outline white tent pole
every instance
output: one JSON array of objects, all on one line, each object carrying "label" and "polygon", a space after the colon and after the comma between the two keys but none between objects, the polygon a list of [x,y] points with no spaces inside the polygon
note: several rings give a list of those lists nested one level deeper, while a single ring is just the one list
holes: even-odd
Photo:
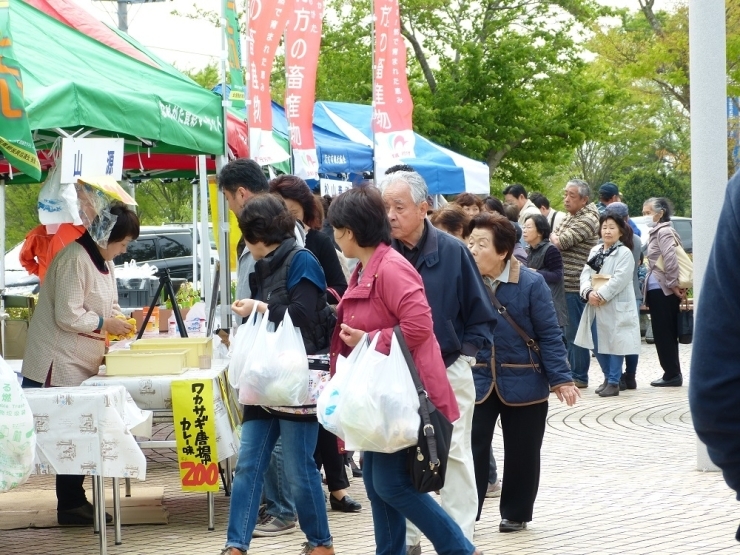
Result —
[{"label": "white tent pole", "polygon": [[[219,194],[217,198],[219,228],[221,239],[219,244],[220,274],[220,290],[221,312],[220,327],[227,329],[231,327],[232,320],[231,303],[231,287],[230,250],[229,210],[224,195]],[[227,63],[228,59],[225,12],[226,3],[223,3],[222,14],[222,44],[221,67],[224,138],[224,155],[217,157],[217,174],[228,163],[229,151],[226,126],[228,118],[227,113],[228,108],[231,104],[226,93],[227,79]]]},{"label": "white tent pole", "polygon": [[[193,284],[194,288],[198,289],[198,246],[198,228],[198,183],[193,179],[192,186],[192,219],[193,223],[192,234],[193,247],[192,251],[193,269]],[[202,278],[201,281],[201,289],[200,287],[201,296],[203,296],[202,283]],[[205,265],[206,258],[202,258],[202,263]]]},{"label": "white tent pole", "polygon": [[206,314],[210,314],[211,304],[212,277],[210,267],[210,236],[208,226],[208,188],[207,177],[206,156],[202,155],[198,157],[200,193],[200,214],[201,256],[203,263],[203,268],[201,274],[201,282],[203,295],[206,303]]},{"label": "white tent pole", "polygon": [[5,244],[6,240],[6,220],[5,194],[6,190],[5,180],[0,179],[0,214],[3,214],[3,220],[0,226],[0,316],[0,346],[2,346],[2,353],[4,357],[6,352],[5,337],[5,307],[4,303],[5,287],[5,254],[6,248]]}]

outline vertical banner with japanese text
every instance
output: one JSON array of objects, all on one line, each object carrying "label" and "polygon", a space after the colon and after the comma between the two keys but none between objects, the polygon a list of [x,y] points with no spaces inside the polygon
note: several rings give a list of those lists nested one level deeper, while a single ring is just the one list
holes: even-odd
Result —
[{"label": "vertical banner with japanese text", "polygon": [[294,0],[250,0],[249,38],[249,72],[250,102],[248,122],[249,126],[251,157],[261,165],[273,164],[276,157],[284,154],[272,137],[272,112],[270,88],[270,80],[274,59],[288,19]]},{"label": "vertical banner with japanese text", "polygon": [[191,380],[174,380],[171,386],[173,418],[182,491],[219,491],[219,473],[214,408],[213,379],[201,380],[193,379]]},{"label": "vertical banner with japanese text", "polygon": [[225,26],[227,45],[230,90],[229,99],[232,103],[232,107],[238,110],[243,110],[245,106],[245,90],[244,79],[241,66],[240,53],[240,35],[238,22],[238,18],[236,13],[235,0],[224,0],[223,12],[226,25]]},{"label": "vertical banner with japanese text", "polygon": [[285,51],[286,61],[286,79],[285,110],[288,123],[294,162],[294,174],[304,179],[317,180],[319,167],[313,133],[313,116],[315,97],[316,78],[321,39],[324,5],[323,0],[293,0],[295,6],[287,26]]},{"label": "vertical banner with japanese text", "polygon": [[10,28],[10,0],[0,0],[0,151],[6,158],[11,165],[31,177],[40,181],[42,176],[40,164],[33,141],[30,127],[25,109],[24,102],[20,66],[13,54],[12,39]]},{"label": "vertical banner with japanese text", "polygon": [[396,163],[403,158],[415,158],[414,145],[415,141],[412,122],[413,104],[408,86],[406,67],[407,57],[405,44],[401,32],[399,5],[399,0],[374,0],[375,29],[373,107],[373,125],[376,163],[385,168]]}]

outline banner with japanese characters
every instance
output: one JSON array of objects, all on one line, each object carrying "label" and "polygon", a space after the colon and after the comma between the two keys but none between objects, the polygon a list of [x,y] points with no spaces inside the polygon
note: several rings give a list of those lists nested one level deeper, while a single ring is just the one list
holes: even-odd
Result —
[{"label": "banner with japanese characters", "polygon": [[272,135],[272,113],[270,87],[270,79],[275,56],[295,0],[251,0],[250,5],[249,32],[249,66],[250,76],[249,80],[250,102],[248,117],[251,157],[261,165],[273,164],[279,158],[284,161],[284,152],[277,144]]},{"label": "banner with japanese characters", "polygon": [[415,158],[414,147],[415,140],[412,123],[413,104],[408,86],[406,67],[407,60],[406,47],[401,32],[399,5],[398,0],[374,0],[375,30],[373,106],[373,128],[375,140],[375,156],[382,166],[387,167],[403,158]]},{"label": "banner with japanese characters", "polygon": [[219,472],[214,407],[213,379],[200,380],[174,380],[171,386],[173,418],[182,491],[219,491]]},{"label": "banner with japanese characters", "polygon": [[14,56],[10,28],[10,5],[9,0],[0,0],[0,154],[3,154],[11,165],[29,176],[40,181],[42,176],[41,169],[25,109],[20,67]]},{"label": "banner with japanese characters", "polygon": [[245,106],[245,88],[241,65],[240,54],[240,36],[235,4],[235,0],[223,0],[223,11],[225,22],[225,28],[227,44],[227,55],[229,71],[230,88],[229,99],[232,103],[232,107],[238,110],[243,110]]},{"label": "banner with japanese characters", "polygon": [[313,134],[313,117],[317,68],[318,64],[322,29],[322,22],[324,6],[323,0],[293,0],[295,5],[287,26],[285,50],[286,66],[286,79],[285,110],[287,118],[294,161],[294,174],[304,179],[318,179],[319,164]]}]

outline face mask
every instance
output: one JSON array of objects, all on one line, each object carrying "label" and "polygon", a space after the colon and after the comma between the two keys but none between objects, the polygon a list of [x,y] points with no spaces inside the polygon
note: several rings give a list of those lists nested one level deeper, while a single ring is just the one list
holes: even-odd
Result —
[{"label": "face mask", "polygon": [[647,227],[652,228],[654,228],[657,224],[657,222],[653,221],[647,222]]}]

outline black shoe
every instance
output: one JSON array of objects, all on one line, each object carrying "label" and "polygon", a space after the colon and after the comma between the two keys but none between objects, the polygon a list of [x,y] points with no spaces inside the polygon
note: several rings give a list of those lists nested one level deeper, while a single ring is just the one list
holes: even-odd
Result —
[{"label": "black shoe", "polygon": [[609,383],[599,394],[600,397],[605,397],[618,396],[620,389],[618,384],[613,384]]},{"label": "black shoe", "polygon": [[637,386],[635,374],[634,374],[627,373],[623,374],[623,380],[626,386],[626,389],[631,390],[633,390],[637,388]]},{"label": "black shoe", "polygon": [[349,465],[351,469],[352,473],[352,476],[356,478],[358,477],[362,477],[363,476],[363,472],[362,471],[356,464],[352,458],[350,458],[349,461]]},{"label": "black shoe", "polygon": [[628,388],[627,387],[625,379],[625,374],[623,373],[620,378],[619,385],[619,391],[624,391]]},{"label": "black shoe", "polygon": [[608,384],[608,380],[605,379],[603,383],[598,387],[595,389],[595,393],[597,394],[601,393]]},{"label": "black shoe", "polygon": [[362,508],[361,504],[353,500],[349,495],[345,495],[341,500],[337,500],[331,493],[329,497],[331,509],[347,513],[352,513],[359,512]]},{"label": "black shoe", "polygon": [[682,374],[677,376],[666,380],[662,378],[651,382],[650,385],[656,387],[678,387],[682,386],[683,382]]},{"label": "black shoe", "polygon": [[506,519],[502,519],[499,526],[499,531],[503,533],[520,531],[527,529],[527,522],[521,522],[513,521]]},{"label": "black shoe", "polygon": [[[78,526],[88,526],[94,524],[94,509],[92,504],[88,502],[87,503],[77,508],[65,510],[58,510],[57,513],[58,525]],[[106,524],[112,523],[113,518],[111,514],[106,513]]]}]

